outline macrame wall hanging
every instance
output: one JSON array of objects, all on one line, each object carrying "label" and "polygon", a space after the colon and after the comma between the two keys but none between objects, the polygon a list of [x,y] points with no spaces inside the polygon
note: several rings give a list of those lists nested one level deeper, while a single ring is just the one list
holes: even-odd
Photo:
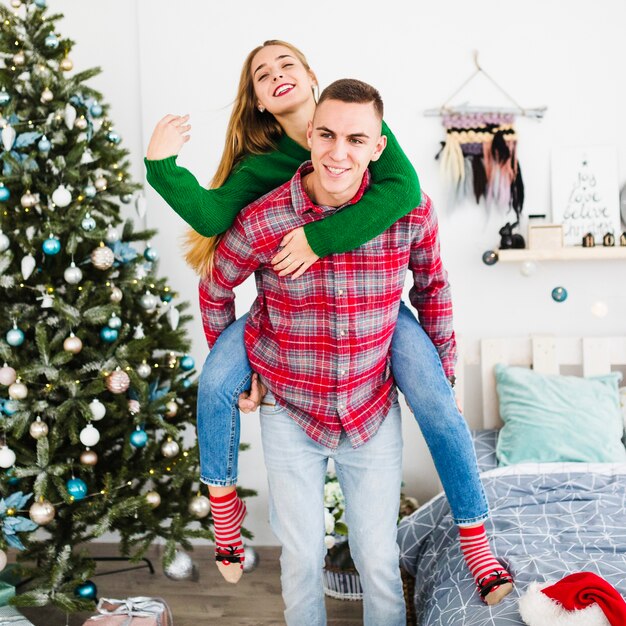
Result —
[{"label": "macrame wall hanging", "polygon": [[[475,71],[439,108],[426,111],[425,116],[440,116],[447,136],[435,158],[439,160],[444,177],[450,182],[459,197],[473,198],[478,204],[482,200],[488,206],[495,206],[513,210],[516,218],[514,223],[508,223],[499,231],[508,247],[525,247],[522,236],[512,236],[512,229],[518,225],[524,202],[524,187],[521,169],[517,155],[517,135],[514,127],[516,116],[524,116],[542,119],[547,107],[528,109],[522,107],[478,64],[478,53],[474,52]],[[495,107],[449,106],[449,102],[463,90],[478,74],[484,75],[514,106],[509,108]]]}]

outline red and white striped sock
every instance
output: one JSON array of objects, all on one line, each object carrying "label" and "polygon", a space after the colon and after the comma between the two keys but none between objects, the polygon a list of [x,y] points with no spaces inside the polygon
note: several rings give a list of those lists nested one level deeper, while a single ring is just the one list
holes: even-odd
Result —
[{"label": "red and white striped sock", "polygon": [[[479,590],[489,589],[488,593],[480,596],[489,603],[487,597],[505,584],[513,582],[513,578],[495,557],[490,548],[486,534],[484,524],[478,526],[466,527],[459,527],[461,549],[467,564]],[[500,578],[502,583],[494,585],[490,588],[486,586]],[[505,596],[508,591],[504,594],[495,594],[500,598]]]},{"label": "red and white striped sock", "polygon": [[[223,496],[215,497],[210,495],[211,510],[214,524],[216,559],[224,565],[241,563],[240,568],[243,569],[244,551],[241,533],[241,526],[247,511],[245,503],[238,496],[235,490]],[[238,557],[238,561],[219,558],[226,556],[233,558]]]}]

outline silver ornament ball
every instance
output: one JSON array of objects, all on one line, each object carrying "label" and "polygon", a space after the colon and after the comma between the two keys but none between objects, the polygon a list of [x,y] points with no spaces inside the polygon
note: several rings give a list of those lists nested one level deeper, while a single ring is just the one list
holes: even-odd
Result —
[{"label": "silver ornament ball", "polygon": [[176,441],[172,440],[168,440],[161,445],[161,451],[164,457],[168,458],[172,458],[178,455],[180,451],[180,446]]},{"label": "silver ornament ball", "polygon": [[28,390],[27,386],[18,379],[18,380],[9,386],[8,391],[9,397],[14,400],[21,400],[25,399],[28,395]]},{"label": "silver ornament ball", "polygon": [[64,278],[67,283],[73,285],[78,284],[82,280],[83,274],[80,268],[77,267],[73,261],[70,266],[64,271]]},{"label": "silver ornament ball", "polygon": [[30,435],[36,440],[40,439],[44,437],[49,433],[49,429],[46,423],[42,421],[39,416],[35,421],[31,423],[29,430]]},{"label": "silver ornament ball", "polygon": [[190,501],[188,509],[191,514],[196,518],[201,519],[209,515],[210,509],[210,499],[203,495],[196,496]]},{"label": "silver ornament ball", "polygon": [[145,310],[149,310],[154,309],[157,303],[157,299],[155,295],[148,291],[143,295],[142,295],[140,300],[140,304]]},{"label": "silver ornament ball", "polygon": [[46,500],[40,501],[32,504],[29,510],[29,515],[32,521],[39,525],[45,525],[49,523],[54,519],[56,511],[52,503]]},{"label": "silver ornament ball", "polygon": [[198,575],[197,568],[188,554],[182,551],[177,550],[171,563],[164,568],[165,575],[172,580],[189,580],[187,579],[197,580]]},{"label": "silver ornament ball", "polygon": [[136,370],[140,378],[145,379],[149,377],[151,373],[151,366],[144,362],[139,365]]}]

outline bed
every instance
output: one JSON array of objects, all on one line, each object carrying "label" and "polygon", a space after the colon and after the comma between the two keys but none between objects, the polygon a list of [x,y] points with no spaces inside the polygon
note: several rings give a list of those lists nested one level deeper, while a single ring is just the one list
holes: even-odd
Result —
[{"label": "bed", "polygon": [[[478,384],[482,389],[482,428],[473,433],[481,474],[491,510],[491,518],[487,525],[495,552],[505,563],[516,579],[514,591],[495,607],[487,607],[479,598],[462,557],[447,502],[441,493],[400,522],[398,538],[402,568],[414,577],[413,610],[407,612],[419,626],[511,626],[524,624],[518,609],[518,601],[531,582],[558,581],[569,573],[588,571],[601,575],[626,597],[626,463],[622,458],[624,451],[613,451],[612,461],[604,461],[603,452],[615,445],[615,429],[620,427],[617,444],[623,448],[624,416],[619,412],[620,425],[614,425],[615,412],[610,413],[611,425],[594,429],[591,435],[582,431],[595,419],[604,420],[601,393],[595,397],[593,412],[586,407],[582,389],[598,381],[620,377],[611,370],[623,370],[626,363],[626,337],[580,339],[546,337],[481,341]],[[602,462],[576,461],[542,462],[511,458],[505,467],[497,467],[496,446],[505,458],[505,428],[501,432],[500,403],[506,395],[501,376],[504,369],[517,375],[549,375],[549,380],[573,382],[575,392],[561,393],[566,401],[574,400],[587,417],[581,426],[560,425],[561,440],[574,449],[575,443],[581,450],[581,459],[594,458],[589,449],[599,445]],[[464,381],[460,378],[461,393],[470,388],[469,379]],[[580,372],[584,378],[568,380],[572,371]],[[609,431],[613,434],[610,443],[601,439]],[[542,389],[540,399],[553,397]],[[596,443],[591,441],[597,430],[600,437]],[[503,397],[499,400],[496,390],[496,372],[498,389]],[[545,441],[535,442],[538,451]],[[549,411],[545,421],[553,418]]]}]

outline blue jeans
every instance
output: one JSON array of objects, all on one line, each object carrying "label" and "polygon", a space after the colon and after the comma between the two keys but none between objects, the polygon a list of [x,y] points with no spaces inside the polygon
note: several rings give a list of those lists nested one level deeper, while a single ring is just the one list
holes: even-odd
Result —
[{"label": "blue jeans", "polygon": [[[363,623],[367,626],[406,626],[406,614],[399,568],[399,551],[397,543],[397,522],[402,466],[402,443],[400,411],[396,402],[372,439],[359,447],[353,449],[344,432],[335,451],[312,440],[281,406],[260,406],[261,432],[270,493],[270,524],[281,545],[281,582],[285,611],[285,620],[288,626],[325,626],[326,620],[322,578],[322,568],[326,551],[323,496],[328,459],[332,458],[346,502],[346,519],[349,529],[350,552],[360,575],[363,591]],[[275,402],[269,393],[264,402]]]},{"label": "blue jeans", "polygon": [[[488,517],[488,506],[479,475],[475,453],[466,422],[458,410],[453,392],[447,380],[438,354],[430,339],[409,309],[401,302],[392,344],[392,367],[395,380],[412,410],[431,453],[456,523],[461,525],[479,522]],[[200,377],[198,393],[197,427],[200,450],[201,480],[209,485],[228,486],[237,483],[237,457],[239,442],[239,413],[237,407],[238,395],[250,387],[251,371],[243,340],[246,314],[230,326],[221,334],[205,363]]]}]

